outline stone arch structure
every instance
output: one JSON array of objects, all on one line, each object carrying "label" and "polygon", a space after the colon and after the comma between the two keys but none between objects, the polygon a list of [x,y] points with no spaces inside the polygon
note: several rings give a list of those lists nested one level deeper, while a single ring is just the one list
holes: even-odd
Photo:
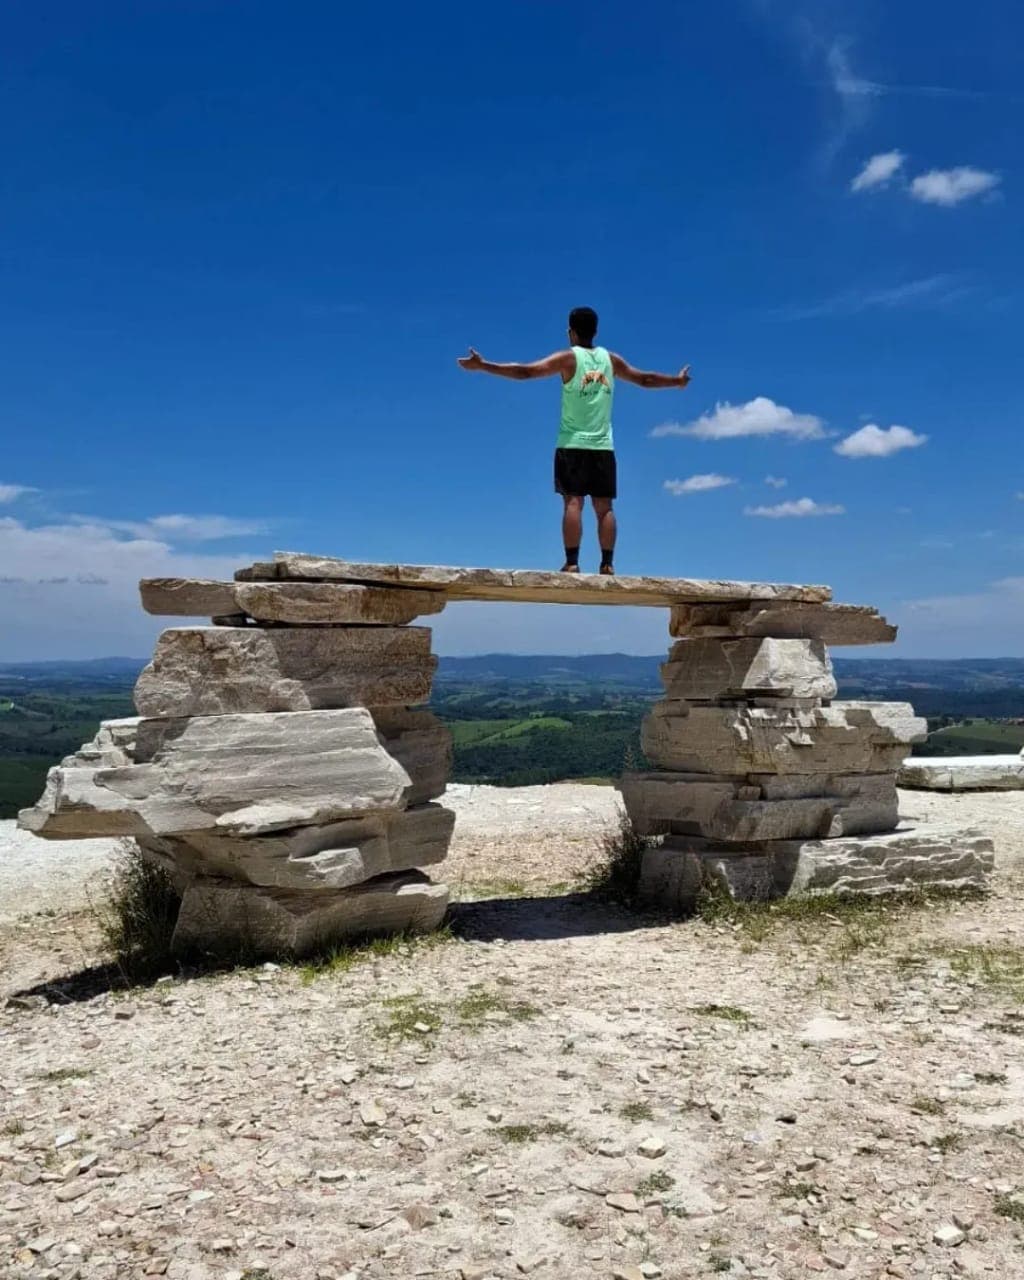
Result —
[{"label": "stone arch structure", "polygon": [[900,827],[894,778],[909,745],[926,731],[908,703],[839,702],[827,646],[891,642],[897,631],[871,608],[833,604],[828,587],[356,563],[287,553],[238,571],[233,582],[155,579],[141,582],[142,605],[151,615],[211,618],[212,626],[167,629],[135,688],[138,718],[104,723],[95,740],[51,771],[43,798],[20,816],[21,825],[49,839],[126,835],[169,871],[182,895],[175,945],[301,955],[345,936],[436,928],[448,907],[448,886],[428,875],[447,855],[455,818],[442,802],[452,763],[449,732],[427,709],[436,661],[428,628],[411,624],[460,600],[636,605],[667,610],[673,644],[661,672],[666,694],[643,722],[643,746],[652,770],[625,775],[620,784],[627,810],[641,835],[664,837],[645,854],[640,892],[649,902],[684,909],[710,875],[737,897],[770,897],[794,891],[887,891],[924,883],[979,886],[992,870],[992,844],[977,832]]}]

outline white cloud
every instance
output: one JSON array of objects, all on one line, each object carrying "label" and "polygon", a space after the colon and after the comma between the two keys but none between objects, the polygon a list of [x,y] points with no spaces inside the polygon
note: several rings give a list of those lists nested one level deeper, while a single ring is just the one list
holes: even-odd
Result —
[{"label": "white cloud", "polygon": [[845,514],[845,507],[835,504],[821,504],[807,497],[796,500],[791,500],[772,506],[745,507],[744,514],[748,516],[777,519],[784,518],[801,518],[840,515]]},{"label": "white cloud", "polygon": [[784,478],[769,475],[765,477],[764,482],[767,486],[777,489],[783,488],[787,486],[788,480]]},{"label": "white cloud", "polygon": [[797,413],[763,396],[735,406],[727,402],[717,404],[714,413],[704,415],[687,425],[671,422],[660,425],[651,432],[652,437],[689,436],[704,439],[724,439],[778,434],[804,440],[822,438],[825,434],[822,420],[814,415]]},{"label": "white cloud", "polygon": [[1000,175],[968,166],[961,166],[946,170],[933,170],[913,178],[910,187],[911,196],[920,201],[950,207],[994,189],[1001,181]]},{"label": "white cloud", "polygon": [[172,514],[148,518],[142,521],[100,520],[87,516],[71,517],[75,522],[89,525],[98,524],[117,532],[128,534],[141,539],[153,539],[172,543],[212,541],[229,538],[258,536],[268,532],[267,522],[216,515],[195,515]]},{"label": "white cloud", "polygon": [[174,550],[167,541],[122,533],[111,521],[70,521],[32,526],[11,517],[0,517],[0,615],[5,620],[0,643],[4,660],[39,660],[104,655],[147,656],[158,632],[174,622],[152,618],[142,612],[138,592],[138,579],[151,576],[226,578],[253,553],[236,552],[229,556]]},{"label": "white cloud", "polygon": [[891,612],[900,623],[901,650],[914,652],[915,656],[1003,657],[1020,653],[1019,637],[1024,629],[1024,577],[1013,577],[994,582],[972,592],[905,600],[894,605]]},{"label": "white cloud", "polygon": [[883,429],[873,424],[868,424],[844,439],[833,448],[836,453],[848,458],[886,457],[903,450],[920,447],[928,441],[928,435],[916,433],[907,427],[896,425]]},{"label": "white cloud", "polygon": [[898,150],[876,154],[869,159],[851,183],[851,191],[858,192],[871,189],[888,184],[891,180],[902,168],[906,158],[904,153]]},{"label": "white cloud", "polygon": [[692,493],[708,491],[736,484],[738,482],[733,478],[714,473],[693,475],[685,480],[666,480],[663,487],[675,496]]},{"label": "white cloud", "polygon": [[0,505],[12,503],[27,493],[36,492],[31,487],[11,484],[0,484]]},{"label": "white cloud", "polygon": [[978,290],[964,274],[942,273],[881,288],[857,288],[840,292],[817,302],[805,304],[789,304],[767,312],[771,319],[787,321],[805,320],[831,316],[858,315],[870,310],[894,310],[906,308],[940,309],[961,301]]}]

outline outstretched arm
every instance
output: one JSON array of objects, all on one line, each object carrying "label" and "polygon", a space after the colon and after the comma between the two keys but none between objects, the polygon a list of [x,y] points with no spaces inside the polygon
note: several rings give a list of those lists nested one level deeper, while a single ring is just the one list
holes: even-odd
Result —
[{"label": "outstretched arm", "polygon": [[564,379],[571,378],[575,370],[575,355],[569,350],[557,352],[543,359],[530,363],[498,363],[484,360],[475,349],[469,348],[469,355],[458,359],[457,363],[466,371],[480,371],[516,380],[527,380],[557,375],[562,375]]},{"label": "outstretched arm", "polygon": [[620,356],[614,353],[610,353],[614,373],[616,377],[639,386],[653,389],[670,388],[685,388],[690,382],[690,366],[686,366],[676,375],[653,372],[648,372],[636,369]]}]

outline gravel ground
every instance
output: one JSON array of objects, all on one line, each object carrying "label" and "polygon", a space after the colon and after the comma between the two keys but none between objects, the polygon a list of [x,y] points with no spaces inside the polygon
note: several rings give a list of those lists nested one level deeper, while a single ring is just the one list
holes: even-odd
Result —
[{"label": "gravel ground", "polygon": [[611,790],[570,785],[511,792],[456,788],[460,821],[449,879],[490,899],[457,906],[451,942],[400,947],[328,973],[274,967],[160,983],[150,989],[49,1003],[25,989],[73,974],[98,960],[92,923],[77,907],[99,865],[70,846],[47,845],[38,860],[0,846],[4,893],[34,912],[0,931],[0,1026],[0,1277],[94,1280],[166,1274],[174,1280],[403,1280],[407,1277],[694,1278],[718,1273],[767,1278],[1024,1276],[1024,907],[1024,795],[905,795],[904,813],[981,826],[996,836],[1000,870],[992,897],[949,906],[750,923],[660,922],[550,888],[572,880],[597,858],[600,834],[616,821]]}]

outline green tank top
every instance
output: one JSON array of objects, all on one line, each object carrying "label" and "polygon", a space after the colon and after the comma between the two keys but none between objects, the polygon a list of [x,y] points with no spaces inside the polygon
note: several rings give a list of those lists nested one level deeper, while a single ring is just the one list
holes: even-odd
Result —
[{"label": "green tank top", "polygon": [[614,389],[614,377],[611,359],[607,350],[602,347],[591,348],[573,347],[577,365],[573,378],[562,386],[561,416],[557,448],[601,450],[613,450],[613,440],[611,415]]}]

